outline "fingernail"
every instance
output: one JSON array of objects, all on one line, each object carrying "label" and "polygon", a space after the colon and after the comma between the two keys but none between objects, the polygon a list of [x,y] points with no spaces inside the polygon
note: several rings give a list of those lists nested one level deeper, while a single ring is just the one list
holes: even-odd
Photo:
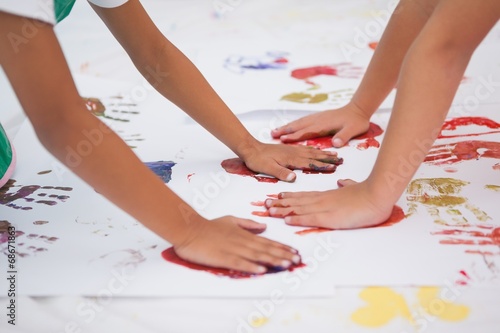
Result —
[{"label": "fingernail", "polygon": [[343,141],[339,138],[335,138],[333,141],[333,146],[336,147],[341,147],[343,145]]},{"label": "fingernail", "polygon": [[292,263],[291,262],[287,260],[284,260],[282,261],[280,266],[284,268],[288,268]]},{"label": "fingernail", "polygon": [[264,204],[265,204],[266,207],[270,207],[273,200],[271,199],[266,199]]},{"label": "fingernail", "polygon": [[279,138],[282,140],[283,140],[283,141],[288,139],[289,138],[285,135],[283,135]]},{"label": "fingernail", "polygon": [[292,172],[291,174],[290,172],[286,178],[286,181],[289,182],[293,181],[296,177],[295,173]]},{"label": "fingernail", "polygon": [[262,274],[260,273],[265,273],[267,270],[267,268],[262,266],[259,266],[257,269],[257,273]]},{"label": "fingernail", "polygon": [[291,222],[291,217],[288,216],[284,218],[285,223],[288,224]]},{"label": "fingernail", "polygon": [[272,208],[269,208],[269,214],[272,215],[276,214],[277,210],[278,209],[274,207],[270,207]]},{"label": "fingernail", "polygon": [[292,262],[295,264],[299,264],[301,261],[301,257],[298,255],[294,255],[292,258]]},{"label": "fingernail", "polygon": [[298,252],[299,251],[293,248],[291,248],[291,252],[296,253],[297,255]]}]

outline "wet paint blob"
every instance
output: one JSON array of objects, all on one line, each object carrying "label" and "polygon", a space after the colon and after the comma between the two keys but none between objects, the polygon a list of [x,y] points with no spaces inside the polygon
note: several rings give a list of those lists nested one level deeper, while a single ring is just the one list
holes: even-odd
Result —
[{"label": "wet paint blob", "polygon": [[378,41],[373,41],[375,42],[370,42],[368,45],[370,49],[375,50],[378,45]]},{"label": "wet paint blob", "polygon": [[[463,137],[476,136],[495,133],[500,133],[500,124],[488,118],[482,117],[459,117],[446,120],[442,126],[440,134],[439,133],[438,138],[450,138]],[[443,131],[451,131],[455,130],[460,127],[469,126],[471,125],[482,126],[486,127],[490,129],[495,129],[497,130],[487,132],[479,133],[474,133],[451,135],[447,135],[443,134]]]},{"label": "wet paint blob", "polygon": [[355,323],[361,326],[373,328],[385,326],[395,318],[402,317],[408,321],[412,321],[412,315],[408,305],[404,297],[390,288],[384,287],[369,287],[364,289],[360,292],[359,296],[366,304],[365,306],[355,311],[351,316],[351,320]]},{"label": "wet paint blob", "polygon": [[[357,144],[357,148],[361,150],[367,149],[371,147],[379,148],[380,144],[375,138],[379,136],[384,132],[380,126],[374,123],[370,122],[369,128],[366,132],[351,139],[352,140],[363,140],[363,142]],[[291,144],[308,146],[320,149],[324,149],[333,148],[332,136],[325,136],[292,143],[286,143]]]},{"label": "wet paint blob", "polygon": [[310,79],[321,75],[334,76],[342,78],[360,78],[363,74],[364,71],[362,67],[356,66],[349,63],[338,63],[340,64],[329,65],[315,66],[303,68],[294,69],[291,73],[291,77],[302,80],[309,84],[316,85]]},{"label": "wet paint blob", "polygon": [[476,160],[480,158],[489,158],[500,159],[500,142],[484,141],[463,141],[458,143],[436,145],[431,148],[427,156],[425,157],[424,162],[433,165],[453,164],[469,160]]},{"label": "wet paint blob", "polygon": [[422,309],[430,315],[430,316],[438,318],[444,321],[453,322],[462,321],[468,317],[470,310],[467,306],[458,304],[450,303],[447,299],[442,297],[442,293],[439,287],[420,287],[417,293],[417,298]]},{"label": "wet paint blob", "polygon": [[47,174],[52,172],[52,170],[43,170],[45,171],[41,171],[36,174],[41,175]]},{"label": "wet paint blob", "polygon": [[145,162],[144,164],[154,173],[165,183],[168,183],[171,179],[172,173],[172,169],[176,164],[175,162],[169,161],[158,161],[154,162]]},{"label": "wet paint blob", "polygon": [[217,276],[224,277],[228,277],[234,279],[240,279],[251,278],[261,276],[267,274],[277,273],[285,271],[293,271],[299,268],[305,267],[306,265],[302,263],[298,264],[292,264],[288,269],[284,269],[280,267],[268,267],[268,272],[261,274],[254,274],[232,270],[207,266],[194,263],[185,260],[179,257],[172,246],[162,252],[162,257],[169,262],[194,270],[207,272]]},{"label": "wet paint blob", "polygon": [[258,176],[258,173],[251,170],[245,165],[244,161],[239,158],[233,158],[222,161],[221,165],[227,173],[239,175],[244,176],[248,176],[253,178],[260,182],[275,183],[279,181],[277,178],[272,177]]}]

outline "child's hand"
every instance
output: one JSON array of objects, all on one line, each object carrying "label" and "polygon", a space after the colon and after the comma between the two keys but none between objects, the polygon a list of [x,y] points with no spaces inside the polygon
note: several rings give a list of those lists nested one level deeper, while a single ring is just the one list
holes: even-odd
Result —
[{"label": "child's hand", "polygon": [[277,267],[288,268],[293,263],[298,264],[301,259],[296,250],[288,246],[252,234],[264,232],[266,226],[263,224],[230,216],[226,216],[210,221],[202,220],[194,227],[184,242],[174,246],[176,253],[182,258],[199,264],[236,270],[256,274],[266,273],[268,267]]},{"label": "child's hand", "polygon": [[321,192],[302,192],[292,193],[288,192],[280,193],[278,200],[268,199],[265,203],[271,217],[284,217],[287,224],[297,226],[301,226],[320,227],[334,229],[350,229],[374,226],[387,220],[391,213],[394,202],[384,202],[384,199],[377,199],[377,197],[370,193],[366,182],[358,183],[351,180],[339,180],[338,185],[343,188]]},{"label": "child's hand", "polygon": [[259,143],[256,149],[248,150],[242,157],[247,167],[255,172],[267,174],[275,177],[283,181],[292,182],[296,179],[296,174],[290,170],[296,169],[303,170],[321,170],[325,172],[333,172],[336,168],[336,164],[339,164],[339,159],[336,152],[329,152],[309,147],[299,146],[293,146],[278,144],[267,144]]},{"label": "child's hand", "polygon": [[341,108],[320,112],[301,118],[274,130],[271,133],[274,138],[279,138],[283,142],[291,142],[300,141],[312,138],[326,136],[335,134],[332,139],[334,147],[343,147],[350,139],[367,131],[369,127],[369,116],[366,116],[364,112],[352,103]]}]

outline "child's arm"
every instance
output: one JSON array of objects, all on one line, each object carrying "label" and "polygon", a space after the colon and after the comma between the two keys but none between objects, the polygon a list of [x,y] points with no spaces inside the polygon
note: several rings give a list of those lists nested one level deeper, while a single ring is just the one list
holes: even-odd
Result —
[{"label": "child's arm", "polygon": [[395,87],[403,59],[411,44],[425,24],[437,1],[433,0],[416,1],[412,0],[402,0],[397,6],[378,45],[360,85],[349,104],[341,108],[317,113],[299,119],[272,131],[272,136],[280,139],[284,142],[291,142],[315,137],[335,134],[332,139],[334,147],[340,147],[346,144],[351,138],[368,130],[370,118],[391,91]]},{"label": "child's arm", "polygon": [[384,221],[390,214],[394,203],[398,200],[429,150],[440,131],[442,124],[474,50],[500,17],[500,2],[492,0],[473,2],[466,0],[442,0],[438,4],[429,20],[411,47],[403,62],[396,100],[386,135],[373,170],[367,180],[357,184],[347,181],[340,181],[341,189],[324,192],[306,193],[285,193],[281,195],[283,199],[265,203],[271,207],[270,212],[273,216],[286,215],[293,211],[296,215],[285,218],[287,223],[295,225],[311,225],[332,228],[354,228],[375,225]]},{"label": "child's arm", "polygon": [[167,40],[150,19],[138,0],[130,0],[122,6],[110,9],[92,6],[127,52],[138,69],[143,75],[160,93],[178,106],[224,143],[234,152],[246,162],[247,166],[255,171],[265,173],[286,181],[294,181],[296,175],[285,166],[293,166],[297,168],[335,168],[334,165],[321,162],[331,160],[332,153],[308,149],[304,147],[293,147],[282,145],[273,145],[263,144],[253,138],[215,92],[194,65],[171,42]]},{"label": "child's arm", "polygon": [[[265,227],[252,221],[227,217],[220,218],[215,221],[206,221],[176,195],[145,166],[118,136],[89,112],[78,93],[51,25],[0,11],[0,62],[15,91],[41,142],[52,154],[100,193],[160,236],[174,245],[178,253],[186,259],[203,264],[228,268],[256,273],[265,271],[264,265],[277,266],[287,266],[292,261],[300,260],[293,250],[287,246],[254,235],[236,225],[262,232]],[[36,28],[36,33],[30,35],[26,43],[14,44],[11,36],[22,36],[27,21]],[[81,160],[77,160],[69,154],[69,150],[79,152]],[[94,138],[91,142],[88,135]]]}]

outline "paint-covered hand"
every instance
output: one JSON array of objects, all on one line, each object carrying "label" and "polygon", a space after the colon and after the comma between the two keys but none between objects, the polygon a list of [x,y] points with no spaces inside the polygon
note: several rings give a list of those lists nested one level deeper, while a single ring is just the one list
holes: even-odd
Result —
[{"label": "paint-covered hand", "polygon": [[287,224],[295,226],[301,226],[320,227],[334,229],[350,229],[374,226],[385,222],[391,214],[394,202],[388,202],[382,197],[371,194],[367,182],[357,183],[351,180],[338,180],[339,189],[322,192],[299,192],[293,193],[289,192],[279,193],[279,200],[268,199],[265,203],[270,216],[284,218]]},{"label": "paint-covered hand", "polygon": [[208,266],[226,268],[256,274],[261,274],[266,272],[268,268],[282,267],[284,270],[293,264],[298,264],[301,260],[297,251],[287,246],[253,234],[265,231],[265,225],[249,220],[226,216],[210,221],[203,220],[195,226],[182,243],[174,245],[176,253],[185,260]]},{"label": "paint-covered hand", "polygon": [[425,162],[436,165],[447,164],[451,164],[464,161],[465,160],[476,160],[482,158],[489,158],[500,159],[500,142],[488,141],[469,140],[471,141],[465,141],[448,144],[436,145],[431,148],[425,159]]},{"label": "paint-covered hand", "polygon": [[329,110],[317,113],[301,118],[274,130],[271,133],[274,138],[279,138],[282,142],[287,143],[299,141],[319,137],[333,135],[332,139],[333,147],[342,147],[352,138],[358,135],[366,132],[369,128],[369,117],[353,103],[349,104],[339,109]]},{"label": "paint-covered hand", "polygon": [[342,159],[338,157],[336,152],[322,151],[322,150],[309,147],[284,145],[280,144],[267,144],[259,143],[255,149],[248,150],[241,156],[248,168],[256,172],[273,176],[283,181],[292,182],[296,180],[296,175],[292,170],[299,170],[331,173],[335,171],[337,166],[342,164]]}]

